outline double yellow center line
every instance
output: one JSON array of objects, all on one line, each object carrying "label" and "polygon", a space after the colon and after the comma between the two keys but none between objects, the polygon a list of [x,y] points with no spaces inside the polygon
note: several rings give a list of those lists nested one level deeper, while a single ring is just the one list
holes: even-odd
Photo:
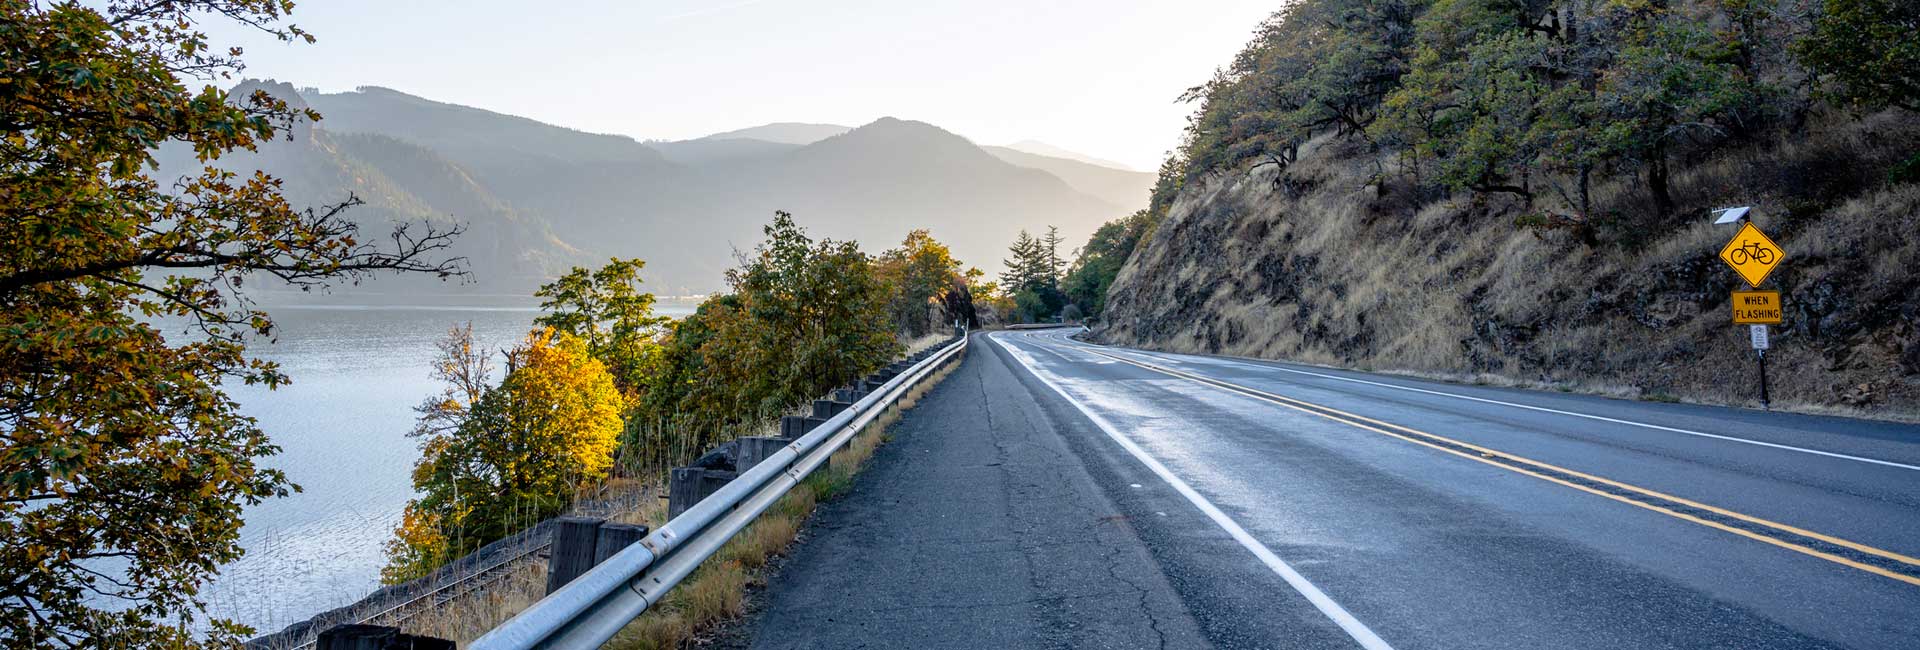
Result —
[{"label": "double yellow center line", "polygon": [[1155,372],[1197,382],[1382,435],[1392,437],[1450,454],[1669,516],[1920,587],[1920,558],[1917,558],[1675,496],[1443,436],[1256,389],[1083,347],[1085,351]]}]

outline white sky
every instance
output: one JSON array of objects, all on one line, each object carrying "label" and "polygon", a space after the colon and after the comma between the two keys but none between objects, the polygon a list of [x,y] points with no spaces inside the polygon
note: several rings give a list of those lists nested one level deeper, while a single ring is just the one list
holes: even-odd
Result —
[{"label": "white sky", "polygon": [[682,139],[775,121],[822,122],[857,126],[886,115],[929,122],[988,145],[1032,139],[1151,171],[1175,144],[1191,107],[1173,102],[1184,89],[1202,83],[1240,49],[1259,22],[1284,0],[1143,1],[763,0],[528,1],[300,0],[292,21],[318,36],[316,45],[287,45],[225,25],[207,25],[217,45],[245,45],[248,74],[336,92],[368,84],[589,131],[656,139]]}]

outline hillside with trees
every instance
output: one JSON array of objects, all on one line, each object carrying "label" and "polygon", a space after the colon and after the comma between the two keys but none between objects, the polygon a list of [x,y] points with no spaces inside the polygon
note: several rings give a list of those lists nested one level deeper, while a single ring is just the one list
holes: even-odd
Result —
[{"label": "hillside with trees", "polygon": [[1920,400],[1919,268],[1920,156],[1920,7],[1892,0],[1808,0],[1623,2],[1583,0],[1301,0],[1272,15],[1238,57],[1185,97],[1197,105],[1181,147],[1162,167],[1147,213],[1104,230],[1079,266],[1095,270],[1128,259],[1112,276],[1090,271],[1082,296],[1109,280],[1095,334],[1105,340],[1167,349],[1229,353],[1431,374],[1579,386],[1621,395],[1755,404],[1745,331],[1729,325],[1728,291],[1744,286],[1714,255],[1733,232],[1707,223],[1710,209],[1751,205],[1755,222],[1786,248],[1785,263],[1766,286],[1783,291],[1788,312],[1772,349],[1776,400],[1911,415]]}]

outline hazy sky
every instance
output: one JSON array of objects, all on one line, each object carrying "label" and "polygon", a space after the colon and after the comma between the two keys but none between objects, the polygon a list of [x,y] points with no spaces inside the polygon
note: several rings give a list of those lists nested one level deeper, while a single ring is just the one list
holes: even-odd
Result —
[{"label": "hazy sky", "polygon": [[406,0],[300,0],[292,21],[318,36],[316,45],[289,45],[223,25],[209,25],[217,44],[246,46],[249,74],[334,91],[374,85],[589,131],[629,135],[641,139],[681,139],[779,120],[859,125],[885,115],[927,121],[988,145],[1033,139],[1150,171],[1176,142],[1190,107],[1173,102],[1184,89],[1203,82],[1250,38],[1253,28],[1283,0],[1146,1],[748,0],[649,0],[640,2],[488,0],[455,3]]}]

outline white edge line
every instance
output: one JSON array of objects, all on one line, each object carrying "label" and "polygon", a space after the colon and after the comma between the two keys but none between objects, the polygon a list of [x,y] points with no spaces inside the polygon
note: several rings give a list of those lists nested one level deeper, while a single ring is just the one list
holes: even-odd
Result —
[{"label": "white edge line", "polygon": [[[1280,366],[1221,358],[1225,362],[1252,368],[1271,370],[1426,394],[1588,419],[1752,445],[1910,470],[1920,471],[1920,466],[1781,444],[1620,419],[1444,392],[1293,369]],[[1173,361],[1158,354],[1143,351],[1138,353],[1164,361]],[[1132,353],[1132,350],[1118,349],[1123,353]]]},{"label": "white edge line", "polygon": [[[1044,383],[1087,417],[1099,428],[1184,497],[1275,573],[1364,648],[1371,650],[1394,650],[1391,646],[1344,608],[1250,534],[1222,511],[1135,443],[1120,433],[1110,422],[1075,399],[1067,391],[1037,369],[1027,365],[1025,360],[1015,355],[1034,377]],[[996,345],[1006,346],[996,336],[990,337]]]}]

